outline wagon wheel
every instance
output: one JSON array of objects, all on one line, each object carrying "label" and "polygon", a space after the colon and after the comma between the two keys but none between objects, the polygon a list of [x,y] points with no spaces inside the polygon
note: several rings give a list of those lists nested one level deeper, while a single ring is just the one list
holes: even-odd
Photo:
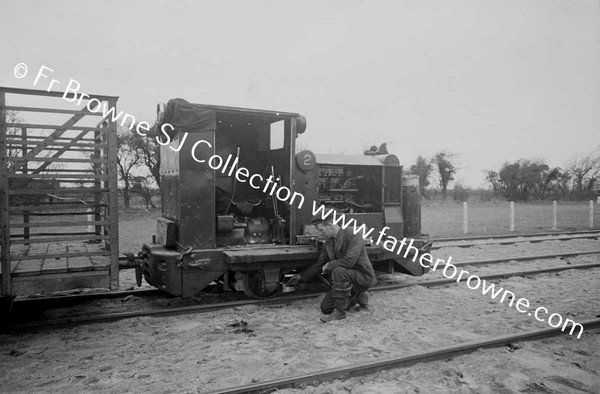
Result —
[{"label": "wagon wheel", "polygon": [[251,271],[245,273],[243,280],[244,286],[243,290],[246,295],[254,298],[261,299],[268,298],[276,294],[278,288],[278,284],[276,281],[275,283],[271,282],[270,287],[265,279],[264,271]]},{"label": "wagon wheel", "polygon": [[7,317],[10,313],[12,310],[14,297],[10,296],[0,296],[0,316],[3,317]]}]

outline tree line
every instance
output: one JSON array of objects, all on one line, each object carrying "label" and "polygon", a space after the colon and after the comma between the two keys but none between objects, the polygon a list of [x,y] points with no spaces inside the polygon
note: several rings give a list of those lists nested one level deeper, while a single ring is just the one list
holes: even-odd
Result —
[{"label": "tree line", "polygon": [[[520,159],[513,162],[506,162],[497,170],[484,170],[486,180],[496,196],[513,201],[525,201],[550,199],[557,200],[581,200],[594,199],[600,192],[600,147],[590,153],[573,157],[564,167],[551,167],[543,159]],[[444,200],[448,193],[452,189],[454,199],[458,201],[465,201],[468,197],[469,191],[459,183],[454,184],[453,188],[449,190],[449,183],[453,181],[457,170],[453,162],[457,155],[443,150],[429,159],[419,155],[415,163],[410,168],[410,173],[419,177],[421,195],[428,199],[439,189]],[[434,188],[429,188],[432,178],[436,179],[437,183]]]},{"label": "tree line", "polygon": [[[564,167],[550,167],[543,159],[522,159],[512,162],[506,162],[497,170],[484,170],[486,180],[497,197],[513,201],[525,201],[551,199],[572,200],[593,199],[599,191],[600,181],[600,147],[589,154],[574,156]],[[131,194],[135,193],[143,197],[148,207],[153,206],[151,199],[156,187],[160,188],[160,145],[152,138],[144,137],[132,132],[127,128],[120,128],[118,135],[119,150],[118,155],[118,170],[125,207],[129,207]],[[457,154],[444,150],[438,152],[429,158],[419,155],[410,169],[410,173],[418,176],[421,195],[428,199],[438,191],[445,201],[450,191],[454,200],[463,201],[468,200],[469,190],[457,182],[452,185],[458,170],[455,163]],[[383,148],[387,151],[387,147],[382,143]]]},{"label": "tree line", "polygon": [[596,150],[590,153],[573,157],[564,167],[551,167],[542,159],[521,159],[514,162],[505,162],[499,170],[486,170],[486,179],[496,193],[510,200],[522,201],[552,199],[569,200],[576,200],[593,199],[599,191],[600,181],[600,149]]},{"label": "tree line", "polygon": [[[484,170],[485,176],[495,195],[513,201],[525,201],[551,199],[572,200],[593,199],[600,191],[600,146],[590,153],[573,157],[564,167],[550,167],[543,159],[522,159],[512,162],[506,162],[497,170]],[[160,172],[160,146],[155,139],[143,136],[131,131],[130,127],[119,125],[117,133],[117,170],[121,193],[125,207],[130,208],[132,195],[137,194],[143,198],[147,207],[155,207],[151,199],[161,187]],[[457,172],[455,161],[457,155],[445,150],[436,153],[430,158],[419,155],[409,171],[412,175],[418,175],[421,195],[428,199],[439,190],[443,199],[447,198],[449,191],[453,192],[454,200],[465,201],[468,197],[469,191],[457,182],[450,188]],[[22,120],[15,111],[7,111],[8,123],[18,123]],[[18,146],[8,145],[8,159],[21,155]],[[8,127],[7,134],[11,137],[17,137],[20,130]],[[381,151],[387,153],[387,147],[385,143],[378,148],[373,146],[377,152]]]}]

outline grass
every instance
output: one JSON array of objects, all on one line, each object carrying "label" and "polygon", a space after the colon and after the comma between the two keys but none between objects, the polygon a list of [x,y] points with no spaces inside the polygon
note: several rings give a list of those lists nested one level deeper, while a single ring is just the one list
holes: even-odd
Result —
[{"label": "grass", "polygon": [[[468,235],[494,235],[510,233],[510,207],[509,202],[488,202],[490,203],[468,204]],[[422,206],[422,232],[427,233],[434,238],[463,236],[463,203],[448,203],[446,204],[426,204]],[[553,221],[553,213],[552,202],[544,202],[542,203],[515,203],[515,233],[524,233],[547,232],[552,231]],[[589,202],[581,202],[577,203],[558,203],[557,210],[557,230],[584,230],[589,229]],[[594,207],[594,229],[600,229],[600,207]]]},{"label": "grass", "polygon": [[147,210],[143,209],[120,209],[119,214],[119,254],[130,252],[135,254],[142,250],[143,243],[151,243],[152,237],[156,232],[156,219],[161,217],[161,209],[155,209]]}]

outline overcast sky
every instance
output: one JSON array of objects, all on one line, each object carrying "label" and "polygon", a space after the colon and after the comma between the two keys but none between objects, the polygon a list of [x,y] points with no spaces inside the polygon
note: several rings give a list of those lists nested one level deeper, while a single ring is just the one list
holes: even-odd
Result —
[{"label": "overcast sky", "polygon": [[[484,185],[483,169],[498,169],[503,162],[524,158],[542,158],[552,166],[564,166],[574,155],[588,153],[600,145],[600,8],[598,0],[471,0],[343,1],[21,1],[0,0],[1,86],[32,88],[35,73],[42,64],[55,70],[50,76],[62,82],[55,90],[63,91],[71,77],[81,83],[82,92],[120,96],[118,108],[153,124],[157,103],[180,97],[192,102],[297,112],[307,117],[308,126],[298,143],[318,153],[359,154],[371,145],[387,141],[389,149],[408,168],[419,154],[428,157],[443,149],[457,154],[458,180],[469,186]],[[21,61],[28,65],[30,72],[24,79],[14,78],[13,69]]]}]

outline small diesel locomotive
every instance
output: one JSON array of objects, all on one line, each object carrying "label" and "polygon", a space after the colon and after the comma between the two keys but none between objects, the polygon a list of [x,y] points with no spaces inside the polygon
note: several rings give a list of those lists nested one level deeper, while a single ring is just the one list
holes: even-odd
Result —
[{"label": "small diesel locomotive", "polygon": [[318,242],[314,228],[308,224],[317,211],[335,213],[347,223],[353,219],[355,227],[363,226],[366,247],[375,268],[388,272],[398,271],[413,275],[422,275],[426,270],[409,256],[393,253],[372,242],[382,229],[397,239],[410,238],[419,252],[428,252],[431,245],[428,238],[421,234],[418,186],[412,180],[403,186],[402,168],[397,157],[390,154],[341,155],[319,154],[306,150],[296,153],[296,138],[306,130],[306,120],[301,114],[188,103],[181,99],[174,99],[158,107],[158,119],[154,130],[161,140],[162,217],[158,219],[156,233],[152,243],[143,244],[142,263],[137,269],[138,281],[143,276],[148,283],[172,295],[186,297],[194,296],[215,282],[225,290],[242,291],[249,296],[257,298],[269,297],[280,290],[285,275],[309,266],[318,257]]}]

